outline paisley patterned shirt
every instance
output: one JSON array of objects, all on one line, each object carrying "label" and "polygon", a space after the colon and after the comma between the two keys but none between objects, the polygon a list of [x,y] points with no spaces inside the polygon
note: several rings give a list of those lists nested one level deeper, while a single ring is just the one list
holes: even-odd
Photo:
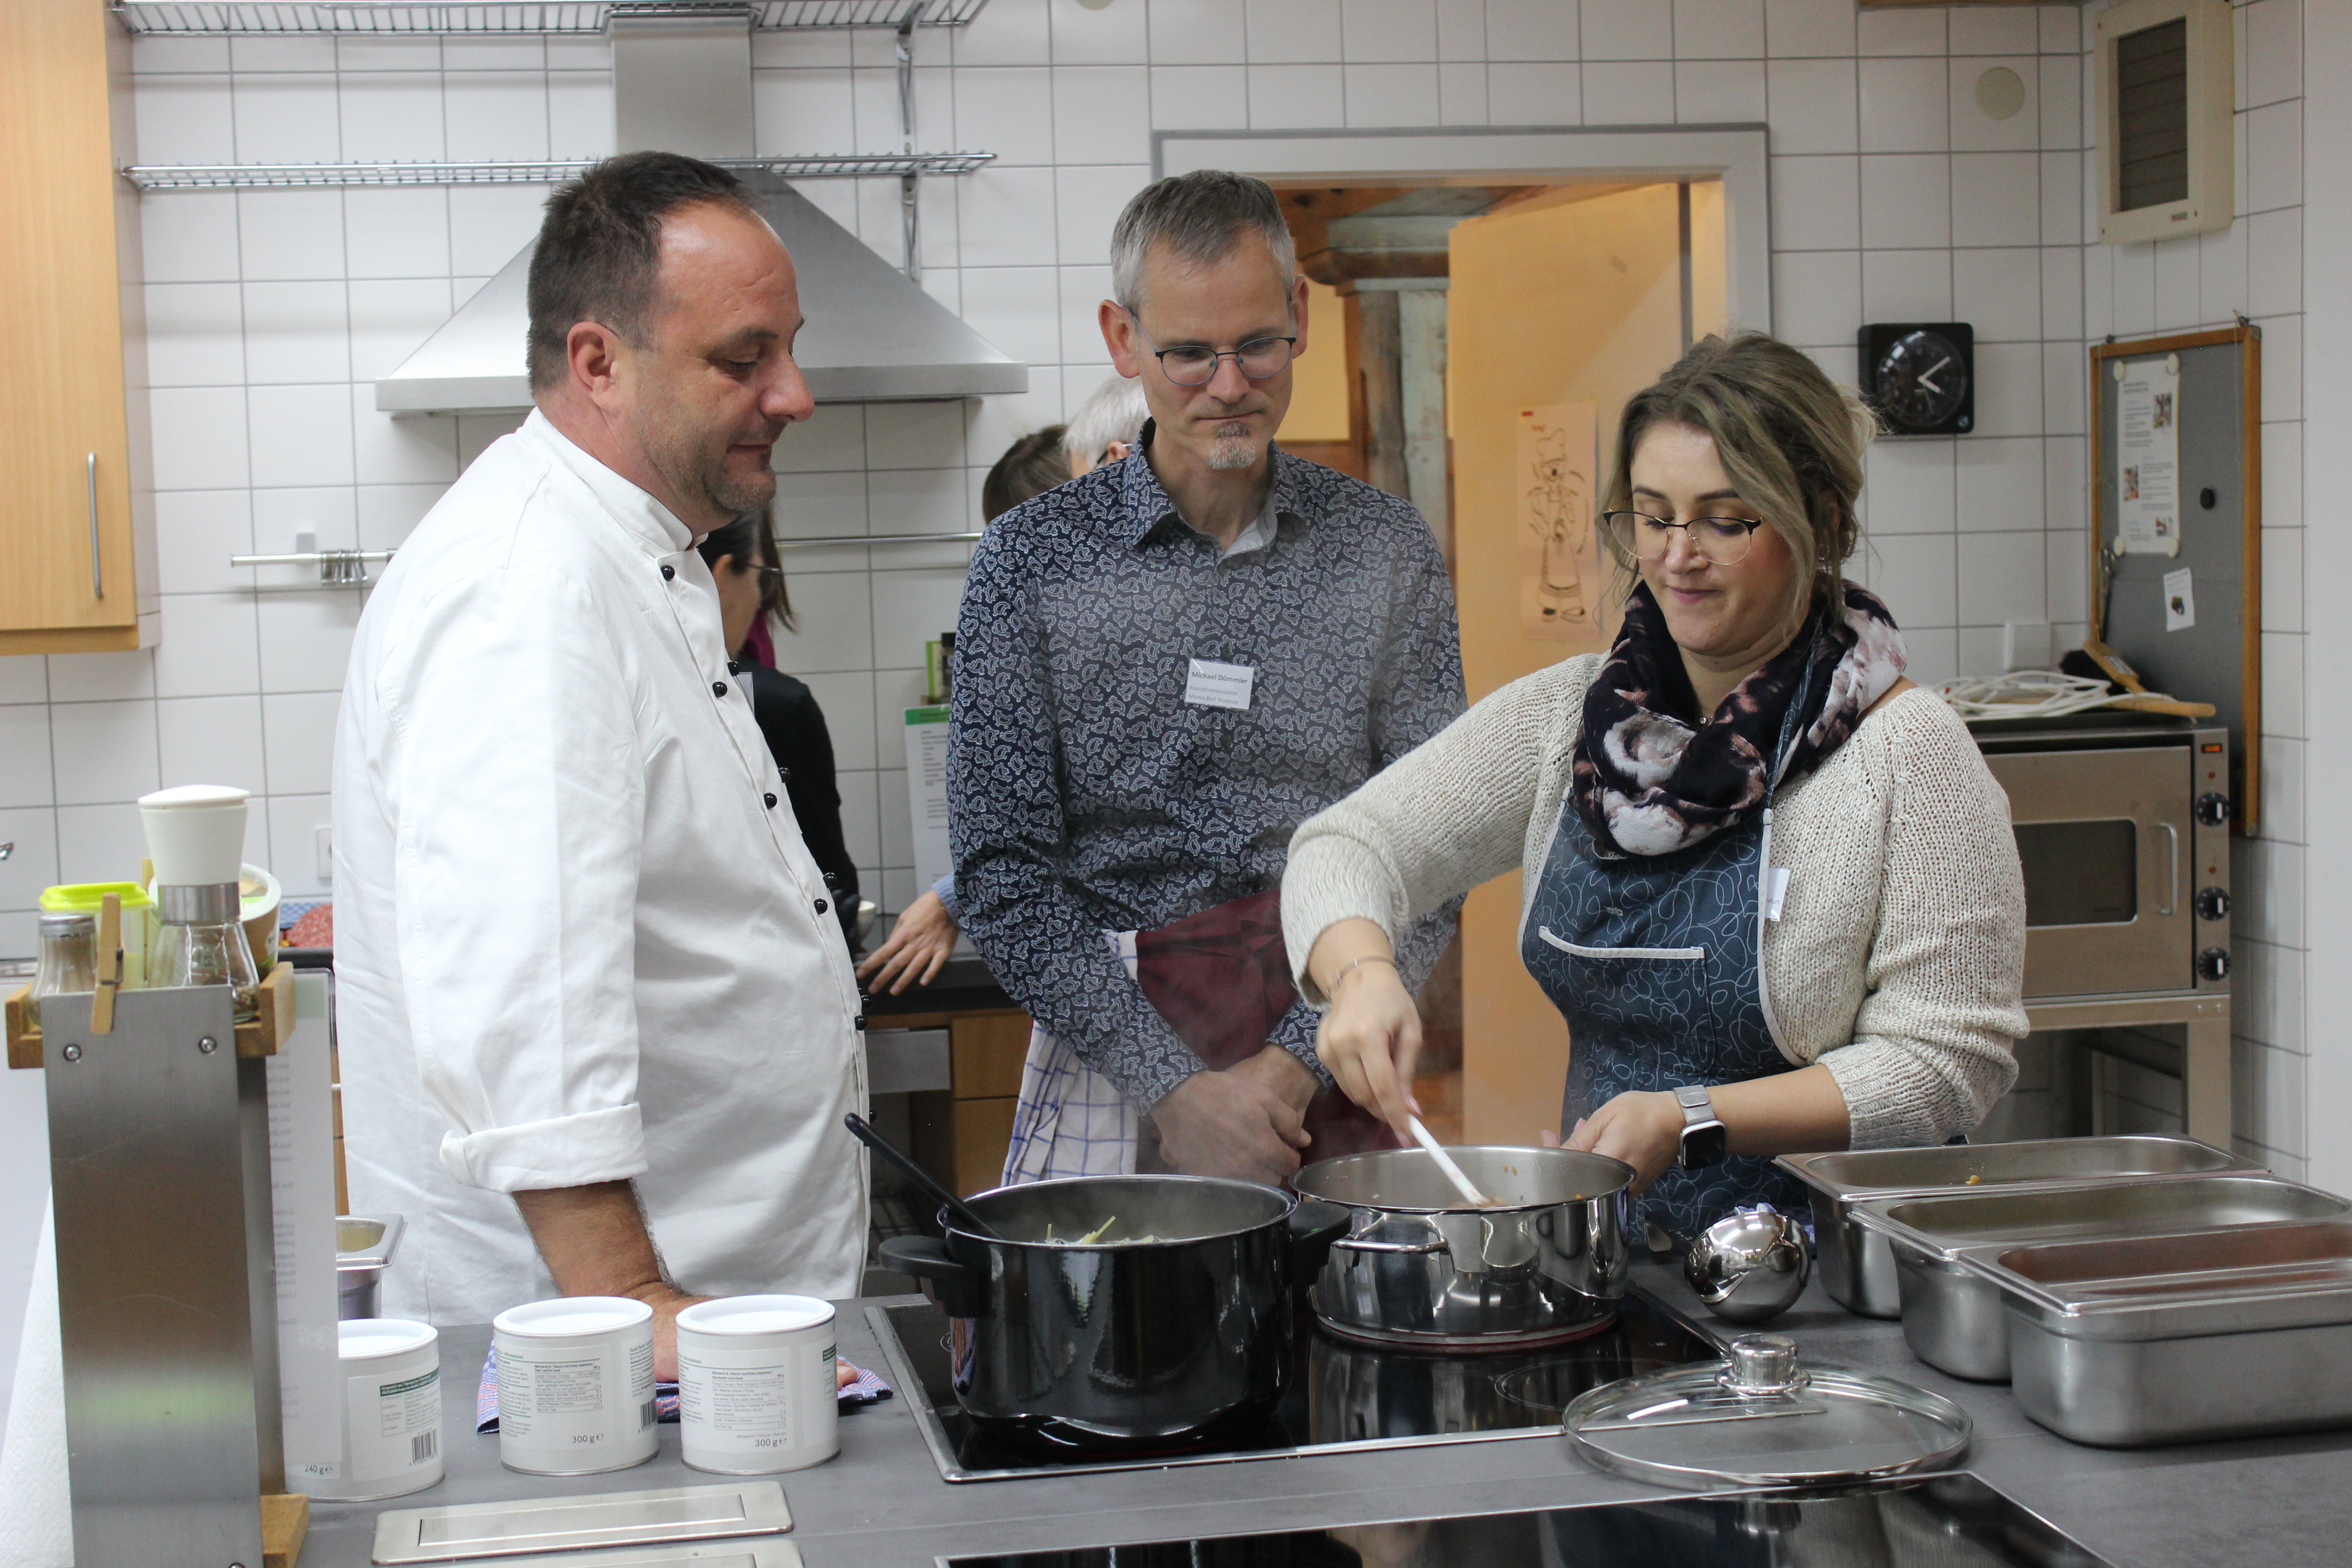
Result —
[{"label": "paisley patterned shirt", "polygon": [[[1147,929],[1278,885],[1294,828],[1448,724],[1465,706],[1451,584],[1427,524],[1410,504],[1321,466],[1275,450],[1271,539],[1244,535],[1230,554],[1181,521],[1148,463],[1150,426],[1136,453],[1027,501],[994,521],[973,555],[957,635],[949,781],[951,844],[961,921],[1000,983],[1038,1024],[1146,1109],[1202,1066],[1145,998],[1104,940],[1104,931]],[[1192,659],[1245,666],[1255,672],[1246,709],[1186,702]],[[1453,905],[1417,925],[1398,956],[1409,984],[1419,985],[1451,935]],[[1312,1051],[1318,1016],[1301,1001],[1278,1023],[1273,1039],[1324,1077]]]}]

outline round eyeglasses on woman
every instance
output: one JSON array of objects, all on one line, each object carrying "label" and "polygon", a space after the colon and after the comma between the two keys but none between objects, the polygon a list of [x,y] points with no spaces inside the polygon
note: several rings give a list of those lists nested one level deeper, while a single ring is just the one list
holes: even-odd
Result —
[{"label": "round eyeglasses on woman", "polygon": [[1252,381],[1265,381],[1279,374],[1291,361],[1297,338],[1293,336],[1273,336],[1249,340],[1233,350],[1217,351],[1205,344],[1189,344],[1152,351],[1169,382],[1187,387],[1205,384],[1214,377],[1221,361],[1229,357],[1234,359],[1244,376]]},{"label": "round eyeglasses on woman", "polygon": [[1731,565],[1742,561],[1751,547],[1753,533],[1766,524],[1758,520],[1731,517],[1702,517],[1676,522],[1638,511],[1623,510],[1602,513],[1601,521],[1619,548],[1643,563],[1654,563],[1666,557],[1676,531],[1686,534],[1695,552],[1710,564]]}]

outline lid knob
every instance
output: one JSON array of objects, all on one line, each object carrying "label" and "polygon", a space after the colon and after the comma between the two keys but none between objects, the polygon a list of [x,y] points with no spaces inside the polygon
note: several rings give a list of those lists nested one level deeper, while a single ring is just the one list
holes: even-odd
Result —
[{"label": "lid knob", "polygon": [[1810,1380],[1799,1363],[1798,1345],[1786,1336],[1766,1333],[1738,1335],[1728,1347],[1727,1364],[1720,1377],[1722,1385],[1737,1394],[1758,1395],[1784,1394],[1804,1385]]}]

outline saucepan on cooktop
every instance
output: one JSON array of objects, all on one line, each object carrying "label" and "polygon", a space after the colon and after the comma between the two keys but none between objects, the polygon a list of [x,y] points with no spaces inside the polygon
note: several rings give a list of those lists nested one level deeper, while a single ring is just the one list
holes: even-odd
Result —
[{"label": "saucepan on cooktop", "polygon": [[1176,1447],[1264,1422],[1278,1403],[1293,1365],[1293,1284],[1320,1268],[1322,1249],[1346,1227],[1344,1213],[1255,1183],[1171,1174],[1068,1178],[1000,1189],[968,1199],[971,1211],[997,1235],[979,1237],[947,1217],[945,1237],[897,1237],[883,1243],[882,1263],[919,1279],[950,1316],[956,1397],[968,1415],[992,1428],[1087,1447]]}]

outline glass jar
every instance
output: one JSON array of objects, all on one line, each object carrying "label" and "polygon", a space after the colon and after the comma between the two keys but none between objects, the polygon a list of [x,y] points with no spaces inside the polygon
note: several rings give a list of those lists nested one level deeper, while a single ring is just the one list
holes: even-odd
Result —
[{"label": "glass jar", "polygon": [[233,1010],[237,1022],[251,1022],[257,1016],[258,968],[240,921],[239,889],[233,882],[211,886],[159,885],[156,893],[160,919],[149,953],[147,983],[150,987],[179,987],[228,984],[234,991]]},{"label": "glass jar", "polygon": [[96,923],[88,913],[43,912],[38,919],[39,956],[27,1001],[28,1022],[38,1026],[40,1001],[46,995],[94,992],[96,985]]}]

